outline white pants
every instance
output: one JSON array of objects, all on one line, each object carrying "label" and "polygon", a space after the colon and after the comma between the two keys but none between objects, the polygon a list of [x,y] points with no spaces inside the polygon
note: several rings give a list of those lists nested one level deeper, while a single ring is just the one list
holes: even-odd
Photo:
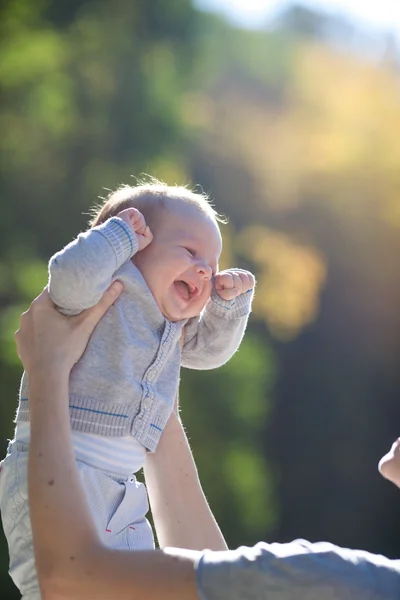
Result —
[{"label": "white pants", "polygon": [[[133,476],[125,477],[99,470],[81,461],[77,461],[77,465],[93,517],[103,543],[110,548],[128,550],[154,549],[154,541],[151,527],[145,516],[149,509],[146,488]],[[19,588],[24,600],[41,600],[35,567],[29,512],[27,486],[28,444],[13,441],[9,445],[7,455],[3,462],[0,477],[0,507],[4,531],[8,542],[10,563],[9,572],[15,584]]]}]

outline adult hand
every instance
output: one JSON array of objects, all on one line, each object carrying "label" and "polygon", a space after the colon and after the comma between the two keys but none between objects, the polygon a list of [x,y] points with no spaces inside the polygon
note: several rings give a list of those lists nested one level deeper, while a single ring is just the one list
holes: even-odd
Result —
[{"label": "adult hand", "polygon": [[118,297],[122,290],[122,284],[116,280],[104,294],[98,304],[84,311],[77,316],[67,317],[60,314],[56,309],[49,295],[47,288],[33,301],[29,309],[21,315],[20,328],[15,334],[18,354],[28,375],[34,370],[40,369],[45,372],[57,368],[69,372],[82,355],[87,345],[89,339],[98,322]]}]

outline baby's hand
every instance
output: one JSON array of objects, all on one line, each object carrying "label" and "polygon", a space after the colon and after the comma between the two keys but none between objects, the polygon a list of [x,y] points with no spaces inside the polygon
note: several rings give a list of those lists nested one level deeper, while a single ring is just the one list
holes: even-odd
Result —
[{"label": "baby's hand", "polygon": [[243,293],[244,293],[253,288],[255,284],[255,278],[253,274],[245,270],[239,269],[227,269],[216,274],[214,283],[216,291],[221,298],[225,300],[231,300]]},{"label": "baby's hand", "polygon": [[129,208],[124,210],[117,214],[117,217],[125,221],[133,230],[136,234],[138,241],[139,246],[138,251],[142,250],[150,244],[153,238],[153,235],[149,227],[146,223],[145,219],[143,215],[140,211],[135,208]]}]

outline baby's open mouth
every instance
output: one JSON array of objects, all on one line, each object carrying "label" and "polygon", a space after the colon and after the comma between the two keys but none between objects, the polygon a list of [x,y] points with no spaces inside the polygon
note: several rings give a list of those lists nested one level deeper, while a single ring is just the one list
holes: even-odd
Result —
[{"label": "baby's open mouth", "polygon": [[198,289],[195,285],[190,282],[187,282],[182,280],[178,280],[174,282],[175,288],[180,296],[185,300],[189,300],[198,294]]}]

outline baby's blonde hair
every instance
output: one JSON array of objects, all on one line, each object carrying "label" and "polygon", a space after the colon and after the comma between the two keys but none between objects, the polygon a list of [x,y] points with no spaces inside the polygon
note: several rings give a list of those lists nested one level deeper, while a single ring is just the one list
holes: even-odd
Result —
[{"label": "baby's blonde hair", "polygon": [[203,192],[196,192],[184,186],[170,186],[154,177],[138,180],[137,186],[123,185],[110,193],[102,204],[97,204],[91,211],[92,218],[89,223],[90,228],[104,223],[109,218],[115,216],[124,209],[133,207],[138,209],[144,216],[151,229],[154,226],[165,209],[174,208],[174,204],[181,202],[195,207],[202,213],[220,222],[225,223],[226,219],[215,210],[207,194]]}]

